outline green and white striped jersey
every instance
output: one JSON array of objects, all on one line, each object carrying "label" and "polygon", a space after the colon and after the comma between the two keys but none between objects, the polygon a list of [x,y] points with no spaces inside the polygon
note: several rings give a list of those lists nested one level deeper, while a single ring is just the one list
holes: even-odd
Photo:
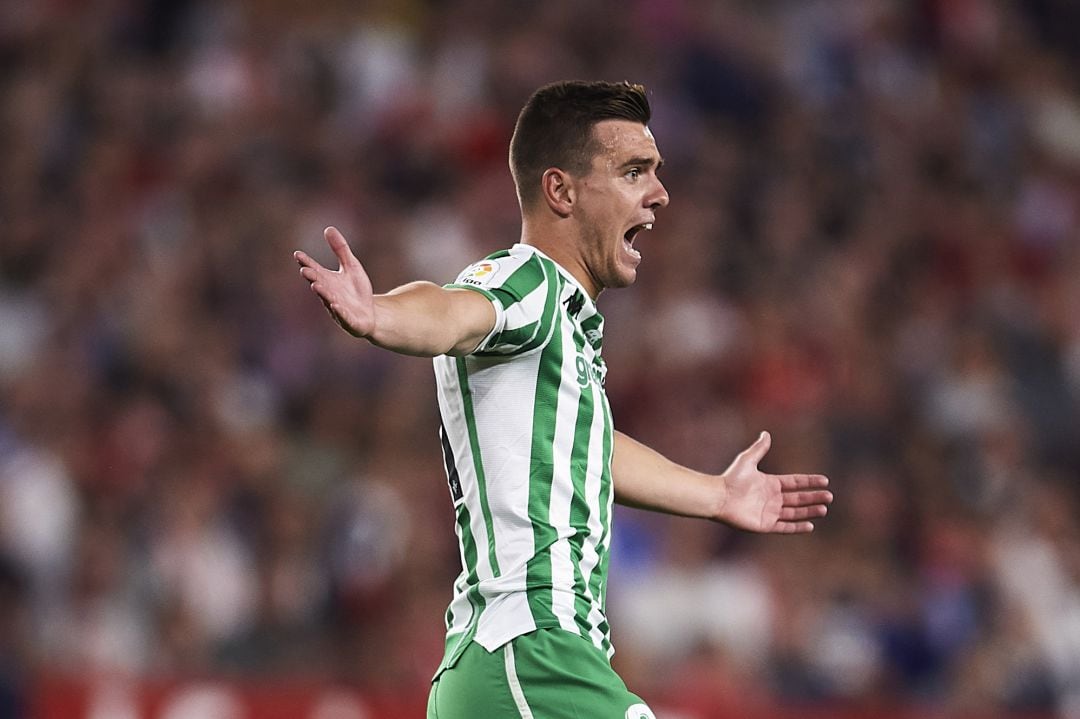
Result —
[{"label": "green and white striped jersey", "polygon": [[453,502],[463,570],[454,584],[454,597],[446,613],[447,635],[446,653],[439,672],[452,665],[472,640],[491,652],[516,637],[539,628],[559,627],[587,638],[610,657],[612,651],[605,608],[613,492],[610,470],[613,441],[612,419],[603,386],[606,368],[601,356],[603,320],[584,288],[567,272],[534,247],[519,243],[468,267],[449,287],[474,289],[492,300],[497,317],[493,330],[470,356],[456,358],[443,355],[434,359],[445,464]]}]

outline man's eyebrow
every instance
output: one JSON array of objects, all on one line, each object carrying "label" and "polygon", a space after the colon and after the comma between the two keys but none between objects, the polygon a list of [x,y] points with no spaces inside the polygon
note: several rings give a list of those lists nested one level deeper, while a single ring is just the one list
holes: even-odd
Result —
[{"label": "man's eyebrow", "polygon": [[662,157],[648,157],[642,156],[632,158],[621,164],[619,169],[625,169],[634,166],[639,166],[644,168],[648,168],[655,165],[656,169],[660,169],[664,165],[664,161]]}]

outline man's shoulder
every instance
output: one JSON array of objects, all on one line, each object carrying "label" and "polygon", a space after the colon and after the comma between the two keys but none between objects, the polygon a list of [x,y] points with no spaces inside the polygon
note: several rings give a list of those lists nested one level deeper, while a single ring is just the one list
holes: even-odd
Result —
[{"label": "man's shoulder", "polygon": [[483,259],[468,266],[461,272],[453,284],[467,287],[489,289],[507,289],[520,298],[544,283],[549,276],[554,276],[550,268],[545,268],[545,258],[529,246],[521,244],[492,253]]},{"label": "man's shoulder", "polygon": [[519,266],[525,264],[535,264],[539,266],[549,264],[553,266],[555,264],[540,252],[531,246],[519,242],[511,247],[493,252],[475,264],[486,262],[495,262],[512,266]]}]

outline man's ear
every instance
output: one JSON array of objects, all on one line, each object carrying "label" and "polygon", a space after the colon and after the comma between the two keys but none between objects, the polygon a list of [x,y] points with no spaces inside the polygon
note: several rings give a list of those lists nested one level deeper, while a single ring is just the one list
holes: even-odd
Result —
[{"label": "man's ear", "polygon": [[561,217],[566,217],[571,214],[576,198],[576,190],[572,176],[560,169],[552,167],[545,171],[541,180],[541,187],[543,199],[551,210]]}]

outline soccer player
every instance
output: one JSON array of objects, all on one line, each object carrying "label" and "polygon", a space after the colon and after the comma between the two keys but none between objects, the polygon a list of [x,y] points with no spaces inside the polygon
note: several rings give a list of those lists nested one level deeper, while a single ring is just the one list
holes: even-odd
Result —
[{"label": "soccer player", "polygon": [[743,530],[774,533],[808,533],[832,500],[824,475],[768,475],[757,469],[771,442],[765,431],[719,475],[711,476],[683,467],[614,429],[604,389],[603,319],[595,303],[603,289],[633,284],[641,256],[635,245],[670,199],[657,174],[663,162],[648,126],[651,111],[643,86],[624,83],[564,82],[540,88],[521,110],[510,145],[510,164],[522,212],[521,242],[468,267],[447,287],[416,281],[379,295],[342,235],[332,226],[324,234],[340,265],[334,272],[302,252],[295,253],[301,274],[341,328],[380,347],[404,354],[433,357],[441,422],[440,434],[463,568],[446,615],[446,649],[429,696],[428,718],[503,717],[640,719],[654,715],[613,671],[605,601],[613,501],[641,508],[718,521]]}]

